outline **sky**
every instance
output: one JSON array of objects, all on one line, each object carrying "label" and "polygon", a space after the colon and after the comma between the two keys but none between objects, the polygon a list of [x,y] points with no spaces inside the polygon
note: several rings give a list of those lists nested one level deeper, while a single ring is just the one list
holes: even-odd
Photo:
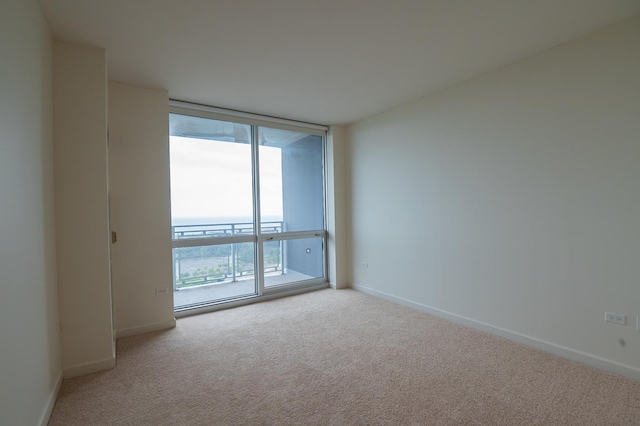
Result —
[{"label": "sky", "polygon": [[[172,218],[201,217],[253,217],[252,199],[251,146],[246,144],[170,136],[171,205]],[[260,146],[260,173],[261,213],[263,217],[282,217],[282,197],[281,150],[275,147]]]}]

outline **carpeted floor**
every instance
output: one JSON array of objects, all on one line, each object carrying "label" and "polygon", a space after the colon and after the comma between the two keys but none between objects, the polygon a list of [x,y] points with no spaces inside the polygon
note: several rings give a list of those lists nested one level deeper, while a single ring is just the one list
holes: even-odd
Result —
[{"label": "carpeted floor", "polygon": [[480,425],[640,425],[640,383],[594,369],[351,290],[327,290],[181,319],[176,329],[121,339],[117,343],[117,368],[64,381],[49,425]]}]

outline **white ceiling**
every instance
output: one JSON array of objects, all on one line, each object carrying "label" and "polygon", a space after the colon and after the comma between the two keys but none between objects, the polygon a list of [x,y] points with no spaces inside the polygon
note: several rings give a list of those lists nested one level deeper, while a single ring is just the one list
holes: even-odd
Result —
[{"label": "white ceiling", "polygon": [[612,23],[640,13],[640,0],[40,0],[55,39],[107,48],[109,79],[142,86],[169,89],[170,98],[323,124],[348,123],[382,111],[450,85],[544,50]]}]

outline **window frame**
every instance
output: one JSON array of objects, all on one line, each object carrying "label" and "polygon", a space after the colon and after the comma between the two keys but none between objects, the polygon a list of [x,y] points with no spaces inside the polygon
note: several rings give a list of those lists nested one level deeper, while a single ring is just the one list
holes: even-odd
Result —
[{"label": "window frame", "polygon": [[[253,242],[255,252],[256,294],[248,295],[184,306],[174,307],[176,317],[186,316],[273,298],[312,290],[329,287],[329,274],[327,248],[328,231],[327,192],[328,177],[327,172],[327,146],[328,126],[254,114],[174,100],[170,100],[168,113],[237,123],[251,126],[251,132],[253,191],[253,234],[222,237],[213,237],[186,239],[174,239],[172,234],[172,249],[183,247]],[[260,170],[258,134],[260,127],[302,132],[322,137],[322,169],[323,229],[274,233],[261,233],[260,194]],[[295,240],[308,238],[322,238],[322,277],[265,287],[264,270],[264,242]]]}]

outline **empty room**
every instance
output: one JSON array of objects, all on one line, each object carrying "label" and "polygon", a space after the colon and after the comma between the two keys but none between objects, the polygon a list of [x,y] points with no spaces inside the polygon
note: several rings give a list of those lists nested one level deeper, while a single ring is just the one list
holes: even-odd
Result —
[{"label": "empty room", "polygon": [[460,0],[336,1],[2,0],[0,90],[0,236],[0,425],[636,425],[640,425],[640,4],[638,0]]}]

